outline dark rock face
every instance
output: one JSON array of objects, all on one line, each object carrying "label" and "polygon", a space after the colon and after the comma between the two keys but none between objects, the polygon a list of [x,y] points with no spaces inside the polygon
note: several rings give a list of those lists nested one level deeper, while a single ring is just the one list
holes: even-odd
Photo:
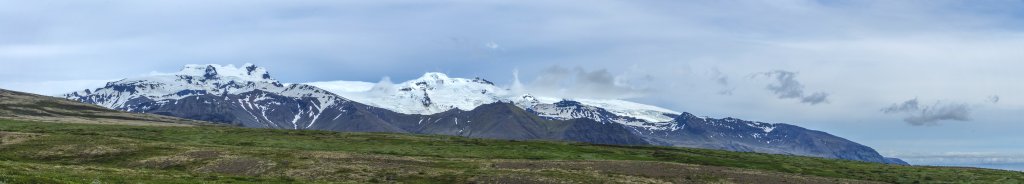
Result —
[{"label": "dark rock face", "polygon": [[207,79],[217,79],[218,77],[218,73],[215,67],[211,66],[208,66],[205,71],[204,78]]},{"label": "dark rock face", "polygon": [[517,140],[538,139],[550,139],[546,127],[549,123],[510,104],[499,103],[480,106],[470,111],[452,110],[442,113],[430,115],[419,115],[418,121],[396,121],[396,123],[404,124],[413,132],[429,134],[454,135],[467,137],[486,138],[511,139]]},{"label": "dark rock face", "polygon": [[438,114],[430,115],[414,115],[416,121],[393,121],[411,132],[429,134],[453,135],[467,137],[524,140],[534,139],[557,140],[564,140],[600,144],[639,145],[649,145],[646,141],[637,135],[631,133],[627,127],[619,124],[604,124],[588,119],[576,119],[563,121],[551,120],[546,120],[524,110],[510,103],[494,103],[480,106],[470,111],[453,110]]},{"label": "dark rock face", "polygon": [[565,128],[562,132],[560,139],[599,144],[624,145],[646,145],[651,144],[638,135],[633,133],[630,129],[620,124],[602,123],[589,119],[574,119],[560,122],[564,124]]},{"label": "dark rock face", "polygon": [[299,98],[283,96],[259,90],[254,90],[247,93],[214,95],[208,94],[190,96],[176,100],[153,101],[146,98],[137,98],[116,109],[133,112],[159,114],[184,118],[236,125],[245,127],[287,129],[312,129],[369,132],[404,132],[364,110],[366,106],[353,102],[343,103],[320,109],[321,103],[317,98]]}]

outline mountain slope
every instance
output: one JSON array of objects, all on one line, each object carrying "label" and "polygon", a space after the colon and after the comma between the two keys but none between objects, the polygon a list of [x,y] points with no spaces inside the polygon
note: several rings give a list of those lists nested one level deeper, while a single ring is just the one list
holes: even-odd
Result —
[{"label": "mountain slope", "polygon": [[188,126],[208,123],[184,119],[157,115],[121,112],[90,104],[72,101],[65,99],[0,89],[0,118],[9,119],[50,122],[73,123],[90,123],[113,124],[138,125],[181,126]]},{"label": "mountain slope", "polygon": [[539,139],[548,140],[565,140],[601,144],[634,145],[646,145],[650,144],[638,136],[631,133],[627,127],[617,124],[605,124],[587,119],[576,119],[564,121],[543,119],[512,104],[499,102],[479,106],[469,111],[453,110],[431,115],[413,115],[413,119],[402,121],[398,120],[392,121],[399,126],[403,127],[410,132],[425,134],[453,135],[466,137],[523,140]]},{"label": "mountain slope", "polygon": [[755,122],[732,118],[717,119],[713,118],[699,117],[685,112],[674,121],[681,128],[672,130],[659,130],[642,133],[649,141],[659,145],[716,149],[751,152],[798,155],[863,161],[906,165],[907,163],[897,159],[883,157],[872,148],[824,132],[811,130],[796,126],[785,124],[775,124]]},{"label": "mountain slope", "polygon": [[[385,81],[375,85],[368,90],[334,88],[337,94],[314,86],[303,84],[284,84],[272,78],[267,70],[248,63],[242,67],[214,65],[187,65],[181,72],[128,79],[108,83],[105,87],[75,92],[63,96],[69,99],[101,105],[113,109],[141,113],[149,113],[249,127],[283,129],[304,129],[363,132],[386,132],[453,135],[478,138],[566,140],[604,144],[641,145],[649,144],[812,156],[896,164],[868,147],[832,135],[788,125],[787,134],[759,133],[761,123],[746,122],[723,128],[702,128],[692,115],[676,112],[662,108],[620,100],[564,99],[518,94],[511,90],[501,88],[484,79],[451,78],[441,73],[428,73],[417,79],[396,84]],[[323,85],[364,88],[369,85],[349,82],[345,83],[317,83]],[[728,123],[741,120],[727,118]],[[713,125],[720,125],[722,121],[715,120]]]}]

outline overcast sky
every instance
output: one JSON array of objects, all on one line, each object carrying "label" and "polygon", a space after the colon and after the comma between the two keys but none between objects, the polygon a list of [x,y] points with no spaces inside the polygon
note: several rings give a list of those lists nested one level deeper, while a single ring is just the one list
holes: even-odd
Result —
[{"label": "overcast sky", "polygon": [[885,155],[903,157],[916,164],[943,164],[956,160],[958,164],[1024,164],[1024,125],[1021,121],[1024,103],[1024,0],[991,0],[821,1],[799,0],[745,1],[713,0],[701,1],[647,0],[611,1],[595,0],[435,1],[249,0],[227,1],[147,0],[61,1],[52,0],[0,1],[0,87],[51,95],[98,86],[108,81],[157,72],[174,72],[186,64],[234,64],[253,63],[266,68],[280,81],[292,83],[338,80],[377,81],[386,76],[397,82],[415,78],[426,72],[444,72],[456,77],[483,77],[502,85],[511,85],[515,71],[531,93],[568,97],[626,99],[702,115],[794,124],[828,132],[875,148]]}]

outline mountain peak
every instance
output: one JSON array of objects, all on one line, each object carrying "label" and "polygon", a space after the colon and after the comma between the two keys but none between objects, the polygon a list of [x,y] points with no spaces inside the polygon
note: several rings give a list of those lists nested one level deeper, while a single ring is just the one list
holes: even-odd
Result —
[{"label": "mountain peak", "polygon": [[277,82],[269,74],[267,70],[250,63],[246,63],[239,68],[232,64],[225,65],[213,64],[193,64],[185,65],[183,69],[175,75],[200,76],[206,79],[215,79],[228,78],[235,79],[235,78],[248,81],[260,81]]}]

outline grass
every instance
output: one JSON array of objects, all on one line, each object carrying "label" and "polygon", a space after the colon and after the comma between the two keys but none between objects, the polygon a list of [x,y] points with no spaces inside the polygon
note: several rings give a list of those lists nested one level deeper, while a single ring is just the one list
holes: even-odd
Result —
[{"label": "grass", "polygon": [[[596,145],[566,142],[489,140],[446,136],[259,129],[214,126],[166,127],[46,123],[0,119],[0,135],[33,135],[14,144],[0,144],[0,183],[193,183],[202,182],[225,183],[327,183],[340,181],[355,183],[385,183],[394,182],[417,183],[526,182],[530,183],[557,182],[579,183],[610,182],[632,183],[687,182],[709,183],[720,182],[790,183],[800,181],[808,183],[837,182],[932,183],[1024,183],[1024,172],[969,168],[902,166],[805,157],[698,149],[661,147]],[[646,168],[666,168],[636,173]]]}]

